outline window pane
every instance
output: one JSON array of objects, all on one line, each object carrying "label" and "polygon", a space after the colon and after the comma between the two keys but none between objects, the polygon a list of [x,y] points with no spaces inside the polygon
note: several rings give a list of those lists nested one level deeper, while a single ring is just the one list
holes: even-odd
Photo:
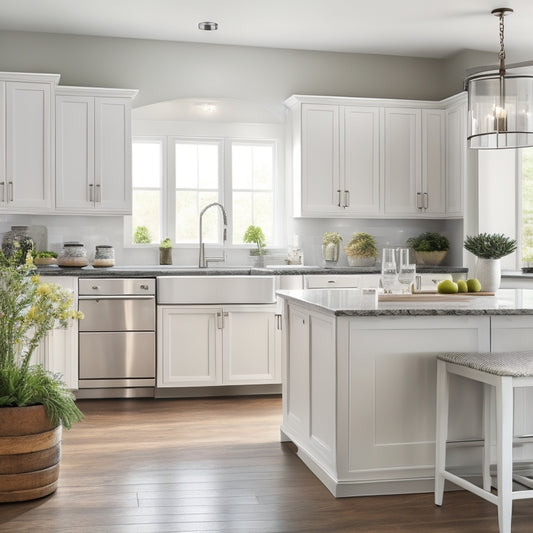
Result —
[{"label": "window pane", "polygon": [[248,192],[233,192],[233,235],[232,240],[234,244],[243,244],[243,236],[248,226],[254,223],[252,213],[253,213],[252,206],[252,193]]},{"label": "window pane", "polygon": [[198,184],[197,148],[197,145],[193,144],[176,144],[175,150],[176,164],[176,188],[196,188]]},{"label": "window pane", "polygon": [[533,148],[522,149],[522,244],[522,261],[527,262],[533,262]]},{"label": "window pane", "polygon": [[201,189],[218,189],[218,168],[219,158],[217,145],[198,145],[198,187]]},{"label": "window pane", "polygon": [[181,242],[185,243],[198,242],[198,222],[197,191],[176,191],[176,242]]},{"label": "window pane", "polygon": [[253,146],[253,165],[254,185],[254,189],[272,189],[273,181],[273,148],[270,146]]},{"label": "window pane", "polygon": [[[220,230],[221,212],[219,208],[215,206],[213,206],[205,212],[202,218],[203,230],[203,243],[222,243],[222,239]],[[206,206],[211,203],[218,201],[218,194],[215,192],[207,192],[199,191],[199,209],[200,211]],[[197,224],[199,224],[199,213],[197,219]]]},{"label": "window pane", "polygon": [[248,146],[234,145],[232,148],[232,171],[233,189],[252,189],[252,147]]},{"label": "window pane", "polygon": [[132,183],[134,188],[139,187],[150,187],[159,188],[161,184],[162,164],[162,147],[160,142],[133,142],[132,147]]},{"label": "window pane", "polygon": [[273,240],[273,214],[272,193],[264,193],[254,193],[253,199],[254,211],[254,222],[261,227],[266,238],[266,242],[272,244]]},{"label": "window pane", "polygon": [[135,235],[137,228],[143,226],[147,228],[150,236],[150,242],[160,242],[160,194],[159,190],[140,190],[138,189],[133,191],[132,206],[133,204],[132,215],[132,229]]}]

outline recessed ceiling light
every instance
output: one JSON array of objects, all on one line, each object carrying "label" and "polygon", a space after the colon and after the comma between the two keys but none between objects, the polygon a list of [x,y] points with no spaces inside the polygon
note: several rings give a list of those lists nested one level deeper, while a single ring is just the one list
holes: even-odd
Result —
[{"label": "recessed ceiling light", "polygon": [[203,22],[199,22],[198,27],[200,30],[207,31],[213,31],[218,29],[218,23],[214,22],[207,21]]}]

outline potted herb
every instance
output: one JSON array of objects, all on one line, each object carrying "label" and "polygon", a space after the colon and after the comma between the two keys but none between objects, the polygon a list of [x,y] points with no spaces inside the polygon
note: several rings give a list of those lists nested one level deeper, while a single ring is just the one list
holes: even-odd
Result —
[{"label": "potted herb", "polygon": [[354,233],[350,241],[344,248],[345,253],[350,266],[372,266],[375,264],[378,253],[375,238],[367,233],[361,232],[359,233]]},{"label": "potted herb", "polygon": [[480,281],[482,290],[490,292],[493,292],[499,288],[501,277],[501,258],[510,254],[516,250],[517,246],[517,241],[502,234],[494,234],[482,233],[474,236],[467,236],[464,242],[464,248],[476,256],[475,277]]},{"label": "potted herb", "polygon": [[440,233],[432,232],[425,232],[416,237],[411,238],[407,240],[406,244],[414,249],[416,258],[416,263],[420,265],[435,266],[441,264],[445,257],[449,249],[450,245],[448,238]]},{"label": "potted herb", "polygon": [[322,239],[322,255],[326,265],[334,265],[338,262],[339,254],[340,243],[342,240],[341,234],[334,232],[325,232]]},{"label": "potted herb", "polygon": [[[27,254],[27,263],[19,264],[19,253],[8,259],[0,252],[0,474],[0,478],[8,472],[9,478],[7,485],[0,484],[0,502],[19,501],[42,497],[56,490],[59,470],[61,425],[68,429],[83,416],[75,404],[74,397],[60,376],[47,371],[40,365],[32,364],[31,359],[38,345],[52,329],[66,327],[71,320],[82,318],[81,314],[74,309],[72,294],[58,285],[42,283],[38,275],[33,275],[34,269],[31,259],[31,254]],[[25,453],[28,460],[21,460]]]},{"label": "potted herb", "polygon": [[266,240],[263,232],[260,226],[249,225],[243,236],[243,242],[250,244],[255,244],[256,248],[250,250],[250,256],[254,257],[254,263],[258,266],[264,266],[264,259],[263,257],[266,253]]},{"label": "potted herb", "polygon": [[172,265],[172,243],[170,238],[165,238],[160,244],[159,250],[160,252],[160,265]]},{"label": "potted herb", "polygon": [[42,266],[53,265],[57,263],[57,253],[52,251],[41,251],[36,253],[33,260],[35,265]]}]

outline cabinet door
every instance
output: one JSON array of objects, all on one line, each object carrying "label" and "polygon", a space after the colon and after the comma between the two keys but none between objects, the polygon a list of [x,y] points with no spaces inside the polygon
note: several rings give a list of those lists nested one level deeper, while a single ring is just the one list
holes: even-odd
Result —
[{"label": "cabinet door", "polygon": [[345,107],[344,110],[341,131],[341,173],[342,205],[345,205],[343,214],[351,216],[376,215],[380,213],[381,208],[380,195],[380,114],[378,108],[371,108]]},{"label": "cabinet door", "polygon": [[446,214],[450,216],[463,216],[464,196],[464,183],[466,159],[466,125],[467,107],[466,103],[451,108],[446,111],[446,145],[447,161],[446,184]]},{"label": "cabinet door", "polygon": [[445,113],[441,110],[422,110],[422,185],[421,189],[422,197],[422,213],[428,215],[445,215],[445,209]]},{"label": "cabinet door", "polygon": [[276,355],[276,346],[277,342],[275,313],[276,309],[275,304],[267,309],[247,306],[225,307],[223,313],[223,384],[247,384],[280,383],[280,370]]},{"label": "cabinet door", "polygon": [[51,110],[50,100],[51,90],[49,83],[6,82],[6,206],[12,210],[25,209],[38,211],[51,208],[50,173]]},{"label": "cabinet door", "polygon": [[97,210],[119,213],[131,214],[131,99],[115,98],[105,98],[97,97],[95,101],[95,203]]},{"label": "cabinet door", "polygon": [[94,98],[81,96],[56,96],[56,209],[76,210],[93,210],[94,206]]},{"label": "cabinet door", "polygon": [[157,354],[157,387],[203,386],[220,384],[220,369],[222,350],[222,336],[220,326],[220,319],[221,309],[205,308],[195,308],[171,306],[158,306]]},{"label": "cabinet door", "polygon": [[340,203],[341,188],[339,180],[339,107],[332,105],[303,104],[301,122],[301,188],[302,216],[318,216],[341,212]]},{"label": "cabinet door", "polygon": [[385,108],[384,144],[384,209],[386,215],[409,215],[418,213],[417,202],[421,197],[416,195],[421,193],[420,186],[421,180],[420,149],[421,127],[420,110],[407,108]]},{"label": "cabinet door", "polygon": [[[64,329],[55,329],[42,341],[33,358],[33,363],[40,364],[46,369],[52,372],[61,374],[65,382],[70,389],[78,389],[78,320],[71,321],[68,327]],[[78,291],[77,287],[78,281],[77,277],[73,276],[46,277],[42,276],[41,281],[47,283],[55,283],[72,292],[73,296],[73,301],[77,303],[77,297]]]}]

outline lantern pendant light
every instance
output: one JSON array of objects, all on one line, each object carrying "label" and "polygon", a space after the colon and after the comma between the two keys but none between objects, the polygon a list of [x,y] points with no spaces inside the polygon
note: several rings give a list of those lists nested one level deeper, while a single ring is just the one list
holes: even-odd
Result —
[{"label": "lantern pendant light", "polygon": [[533,118],[531,114],[533,110],[533,76],[521,74],[516,70],[513,74],[513,69],[507,70],[505,64],[504,31],[504,16],[513,12],[512,8],[496,8],[491,13],[499,18],[499,35],[500,39],[499,62],[499,70],[470,76],[465,81],[465,87],[468,91],[468,135],[469,147],[473,149],[503,149],[533,146]]}]

